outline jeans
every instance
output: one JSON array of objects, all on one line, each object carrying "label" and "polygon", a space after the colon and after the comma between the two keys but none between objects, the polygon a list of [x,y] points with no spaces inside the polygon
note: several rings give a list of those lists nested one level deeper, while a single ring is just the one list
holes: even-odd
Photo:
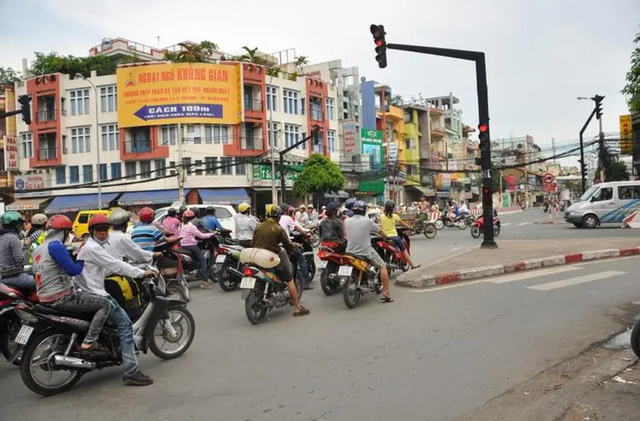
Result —
[{"label": "jeans", "polygon": [[109,321],[116,326],[117,331],[119,338],[124,371],[125,375],[134,373],[139,370],[138,362],[136,357],[132,323],[124,309],[120,306],[116,300],[111,297],[107,297],[112,306],[112,310],[109,316]]},{"label": "jeans", "polygon": [[26,273],[22,273],[17,276],[8,278],[4,278],[0,280],[4,284],[11,287],[32,290],[36,290],[36,285],[35,280],[33,276]]},{"label": "jeans", "polygon": [[94,343],[98,338],[103,326],[112,310],[113,305],[107,298],[99,295],[79,292],[73,292],[55,301],[51,304],[53,308],[74,313],[94,313],[94,315],[83,343],[88,344]]},{"label": "jeans", "polygon": [[186,250],[199,261],[201,269],[202,276],[205,281],[209,280],[208,279],[208,267],[206,259],[204,255],[198,246],[183,246],[182,248]]},{"label": "jeans", "polygon": [[311,281],[309,272],[306,260],[303,255],[301,249],[295,248],[291,253],[292,258],[293,261],[291,262],[294,267],[293,273],[296,273],[295,267],[297,266],[301,272],[306,285],[308,285]]}]

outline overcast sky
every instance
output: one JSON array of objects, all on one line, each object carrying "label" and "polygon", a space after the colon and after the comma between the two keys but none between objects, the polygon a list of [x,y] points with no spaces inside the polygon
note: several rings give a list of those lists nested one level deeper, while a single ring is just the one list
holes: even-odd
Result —
[{"label": "overcast sky", "polygon": [[[604,131],[618,131],[618,115],[626,112],[626,102],[620,93],[629,64],[633,35],[640,30],[640,0],[481,0],[406,0],[384,1],[329,0],[308,2],[303,0],[236,0],[227,2],[206,0],[111,0],[98,2],[93,0],[0,0],[0,15],[4,17],[0,31],[0,66],[21,67],[21,58],[33,59],[33,51],[83,55],[103,37],[121,37],[153,46],[169,46],[184,40],[216,42],[224,52],[237,53],[244,44],[270,53],[295,47],[296,54],[307,56],[312,63],[341,58],[345,66],[359,65],[361,75],[390,85],[395,93],[408,98],[417,92],[427,96],[447,95],[450,91],[460,98],[466,124],[477,126],[477,101],[473,64],[449,59],[392,51],[388,53],[388,69],[378,69],[374,57],[374,44],[368,28],[371,23],[385,24],[388,42],[426,45],[484,51],[487,57],[492,138],[531,134],[543,148],[553,136],[559,144],[575,140],[593,104],[576,100],[576,96],[606,95],[604,106]],[[596,124],[586,133],[596,135]]]}]

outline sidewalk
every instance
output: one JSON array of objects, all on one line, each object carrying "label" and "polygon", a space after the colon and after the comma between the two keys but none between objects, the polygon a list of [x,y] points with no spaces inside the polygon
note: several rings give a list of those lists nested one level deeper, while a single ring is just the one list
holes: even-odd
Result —
[{"label": "sidewalk", "polygon": [[478,248],[455,255],[445,261],[441,261],[403,274],[396,278],[396,285],[418,288],[424,288],[454,282],[464,281],[518,271],[588,260],[640,254],[640,239],[618,238],[593,238],[591,239],[557,239],[552,242],[540,240],[500,240],[498,249],[484,249]]}]

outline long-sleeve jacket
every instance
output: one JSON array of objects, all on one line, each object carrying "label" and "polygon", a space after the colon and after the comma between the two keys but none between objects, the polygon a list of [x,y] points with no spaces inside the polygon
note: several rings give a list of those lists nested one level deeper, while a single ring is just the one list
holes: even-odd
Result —
[{"label": "long-sleeve jacket", "polygon": [[6,278],[15,277],[24,271],[24,266],[27,259],[27,255],[23,243],[16,232],[11,230],[0,230],[0,276]]},{"label": "long-sleeve jacket", "polygon": [[180,232],[181,240],[181,246],[193,246],[197,245],[197,239],[205,239],[209,238],[215,234],[211,233],[206,234],[201,232],[196,226],[191,223],[188,223],[183,226]]},{"label": "long-sleeve jacket", "polygon": [[129,235],[123,232],[114,230],[109,236],[108,242],[105,246],[105,250],[114,257],[120,260],[124,257],[128,257],[132,262],[141,263],[151,262],[153,258],[153,253],[142,249],[139,245],[135,244]]}]

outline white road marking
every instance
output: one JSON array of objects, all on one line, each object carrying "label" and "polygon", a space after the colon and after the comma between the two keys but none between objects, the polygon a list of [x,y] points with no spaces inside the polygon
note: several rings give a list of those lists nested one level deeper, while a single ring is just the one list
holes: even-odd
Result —
[{"label": "white road marking", "polygon": [[539,291],[548,291],[556,289],[568,287],[581,284],[627,274],[629,272],[619,271],[606,271],[580,276],[559,281],[541,284],[529,287],[527,288]]},{"label": "white road marking", "polygon": [[522,226],[530,224],[530,222],[522,222],[524,223],[519,223],[518,226]]},{"label": "white road marking", "polygon": [[486,282],[497,284],[507,283],[511,282],[524,280],[566,272],[582,269],[578,266],[560,266],[560,267],[538,270],[533,270],[492,278],[486,279]]},{"label": "white road marking", "polygon": [[640,301],[635,301],[637,302],[632,302],[632,304],[636,305],[640,305]]},{"label": "white road marking", "polygon": [[512,224],[513,223],[508,222],[507,223],[503,223],[501,224],[504,228],[504,226],[508,226]]},{"label": "white road marking", "polygon": [[458,283],[454,283],[450,285],[446,285],[431,287],[424,289],[412,289],[411,291],[416,293],[435,292],[443,290],[461,287],[470,285],[484,282],[484,280],[477,280],[475,281],[463,281]]}]

